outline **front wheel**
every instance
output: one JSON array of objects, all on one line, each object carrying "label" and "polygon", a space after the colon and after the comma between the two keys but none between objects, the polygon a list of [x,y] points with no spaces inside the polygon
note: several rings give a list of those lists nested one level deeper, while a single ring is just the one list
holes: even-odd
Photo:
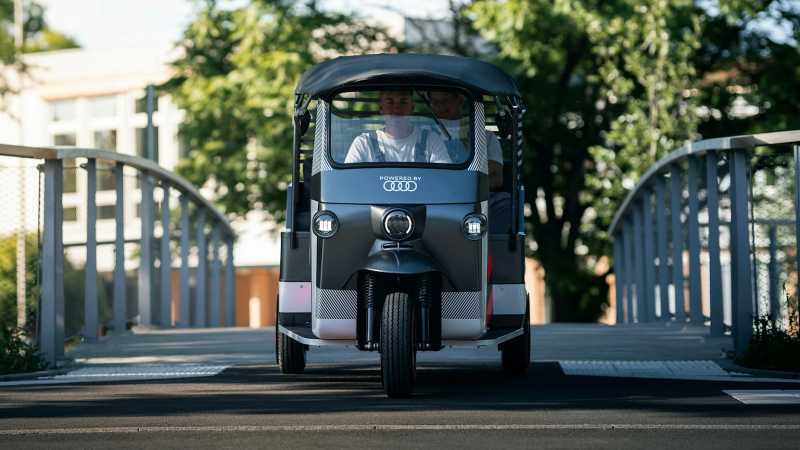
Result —
[{"label": "front wheel", "polygon": [[530,365],[531,337],[529,303],[527,303],[523,326],[523,334],[502,344],[501,353],[502,365],[503,369],[506,373],[517,374],[522,374],[526,372]]},{"label": "front wheel", "polygon": [[407,295],[402,293],[394,293],[387,296],[383,305],[380,332],[381,371],[383,387],[388,397],[392,398],[407,397],[412,393],[416,369],[415,315],[413,306]]}]

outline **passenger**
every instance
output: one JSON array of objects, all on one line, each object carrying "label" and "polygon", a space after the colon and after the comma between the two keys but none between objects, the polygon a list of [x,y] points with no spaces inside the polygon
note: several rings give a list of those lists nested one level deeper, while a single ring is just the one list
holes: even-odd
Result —
[{"label": "passenger", "polygon": [[[498,139],[495,134],[487,130],[486,135],[490,192],[489,203],[489,227],[490,233],[506,233],[510,229],[511,211],[511,195],[507,192],[491,192],[501,190],[503,186],[503,163],[502,150]],[[463,117],[463,109],[465,98],[462,94],[450,91],[432,91],[430,94],[432,110],[448,131],[450,138],[445,144],[453,161],[463,161],[466,157],[466,150],[462,142],[461,118]]]},{"label": "passenger", "polygon": [[[463,106],[466,98],[461,94],[451,91],[432,91],[430,95],[433,112],[441,121],[446,128],[451,140],[444,142],[453,161],[463,161],[466,157],[466,150],[462,143],[461,119],[463,115]],[[503,159],[501,145],[494,133],[487,131],[486,136],[490,190],[494,191],[502,189],[503,183]],[[468,132],[469,128],[463,130]]]},{"label": "passenger", "polygon": [[382,130],[371,131],[360,134],[352,142],[345,158],[345,163],[372,162],[409,162],[432,163],[451,163],[443,140],[438,134],[427,129],[420,129],[412,124],[409,117],[414,108],[412,92],[408,90],[379,91],[378,101],[379,111],[383,116],[385,125]]}]

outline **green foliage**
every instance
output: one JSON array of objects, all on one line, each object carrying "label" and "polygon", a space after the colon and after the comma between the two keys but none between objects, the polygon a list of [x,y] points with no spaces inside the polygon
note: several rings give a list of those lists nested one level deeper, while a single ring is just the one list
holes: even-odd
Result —
[{"label": "green foliage", "polygon": [[745,353],[737,362],[743,366],[760,369],[795,371],[800,371],[800,360],[796,357],[800,352],[800,334],[798,334],[797,324],[794,320],[795,314],[789,314],[792,325],[788,328],[783,327],[782,324],[766,315],[754,318],[754,331]]},{"label": "green foliage", "polygon": [[384,48],[390,41],[383,31],[345,16],[318,10],[313,2],[299,5],[289,1],[253,1],[238,8],[220,8],[215,1],[209,1],[188,28],[180,45],[185,55],[175,63],[176,74],[166,85],[177,105],[187,113],[179,132],[192,152],[178,164],[178,172],[195,184],[212,190],[218,203],[227,213],[242,215],[251,210],[263,210],[279,221],[284,217],[285,193],[291,173],[292,121],[293,89],[303,72],[315,63],[334,56]]},{"label": "green foliage", "polygon": [[46,368],[46,365],[39,355],[37,346],[28,343],[24,337],[27,334],[18,329],[0,326],[0,375],[38,371]]}]

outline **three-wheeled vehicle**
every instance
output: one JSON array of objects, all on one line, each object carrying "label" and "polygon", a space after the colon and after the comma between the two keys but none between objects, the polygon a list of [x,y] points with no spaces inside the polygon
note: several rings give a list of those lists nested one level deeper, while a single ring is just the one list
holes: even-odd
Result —
[{"label": "three-wheeled vehicle", "polygon": [[504,370],[514,373],[524,372],[530,364],[530,309],[524,282],[524,247],[521,122],[524,109],[518,89],[512,78],[492,64],[462,57],[414,54],[339,57],[311,67],[302,77],[295,94],[292,182],[288,189],[286,228],[282,233],[276,340],[277,359],[283,373],[299,373],[304,371],[308,346],[351,345],[363,351],[380,351],[382,386],[389,397],[410,396],[415,378],[417,351],[438,351],[450,346],[498,346]]}]

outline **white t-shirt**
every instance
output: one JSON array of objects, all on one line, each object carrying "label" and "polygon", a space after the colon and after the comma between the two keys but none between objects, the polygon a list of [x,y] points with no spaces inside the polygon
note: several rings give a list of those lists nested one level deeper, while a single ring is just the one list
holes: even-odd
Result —
[{"label": "white t-shirt", "polygon": [[[393,138],[382,130],[376,131],[379,151],[383,152],[385,162],[415,162],[415,153],[414,148],[420,137],[420,130],[416,126],[408,136],[398,139]],[[363,133],[355,138],[349,148],[344,163],[372,162],[368,133]],[[429,163],[451,163],[444,141],[437,133],[428,133],[426,148],[426,153]]]},{"label": "white t-shirt", "polygon": [[[493,132],[486,130],[486,138],[488,159],[496,162],[502,165],[503,161],[502,151],[500,143],[497,137]],[[451,138],[456,139],[459,137],[461,121],[457,120],[440,119],[450,135]],[[436,131],[441,132],[441,129]]]}]

